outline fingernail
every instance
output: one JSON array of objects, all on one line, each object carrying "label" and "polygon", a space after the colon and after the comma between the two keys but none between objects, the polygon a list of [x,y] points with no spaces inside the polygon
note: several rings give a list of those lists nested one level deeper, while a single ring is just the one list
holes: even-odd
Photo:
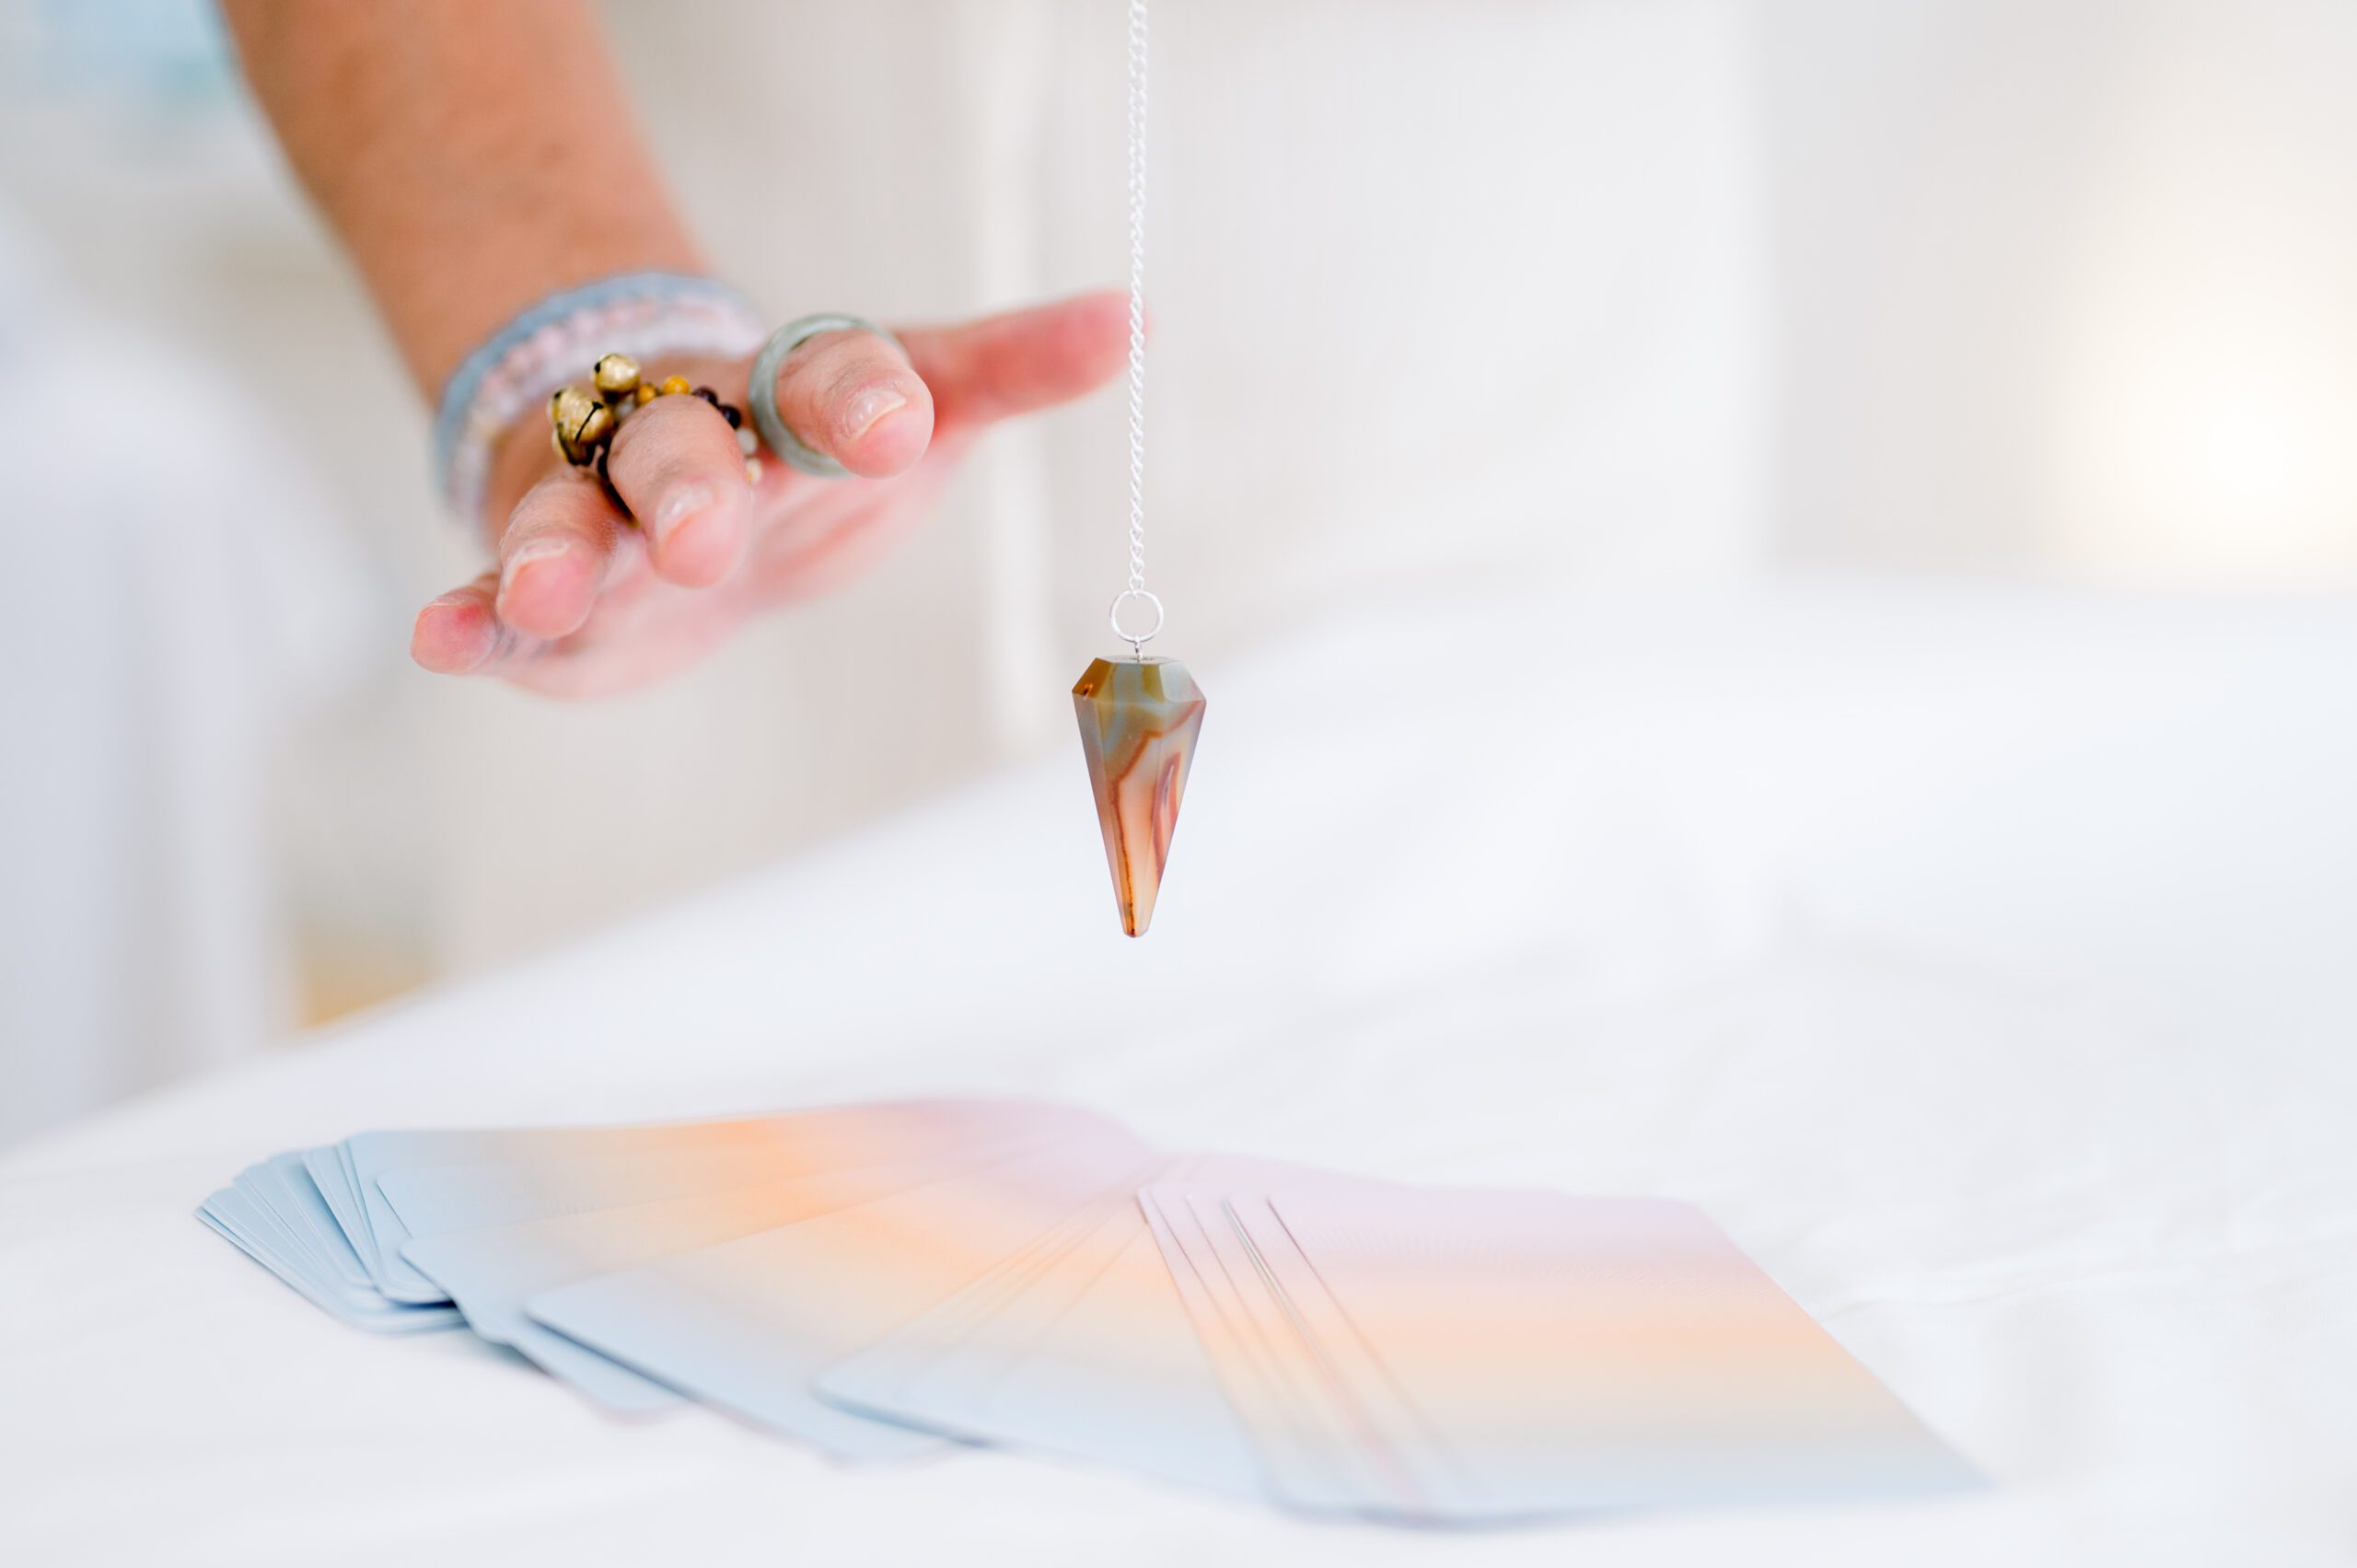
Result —
[{"label": "fingernail", "polygon": [[574,548],[574,540],[562,535],[551,535],[528,540],[509,554],[504,569],[506,574],[512,574],[528,563],[566,553]]},{"label": "fingernail", "polygon": [[528,540],[512,552],[503,565],[498,598],[503,601],[528,565],[570,553],[574,547],[574,541],[562,536],[550,536]]},{"label": "fingernail", "polygon": [[887,382],[871,386],[854,396],[842,418],[845,440],[857,440],[884,417],[906,405],[908,400],[894,383]]},{"label": "fingernail", "polygon": [[447,674],[466,674],[483,664],[497,641],[497,630],[488,618],[470,626],[467,622],[467,612],[471,607],[470,598],[464,591],[443,595],[425,606],[412,636],[412,653],[424,667]]},{"label": "fingernail", "polygon": [[709,507],[715,498],[712,490],[700,482],[676,485],[667,493],[657,505],[648,527],[653,538],[658,542],[667,539],[687,519]]}]

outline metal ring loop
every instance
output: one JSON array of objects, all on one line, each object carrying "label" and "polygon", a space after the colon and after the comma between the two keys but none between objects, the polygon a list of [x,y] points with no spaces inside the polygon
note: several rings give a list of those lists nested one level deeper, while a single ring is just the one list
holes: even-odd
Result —
[{"label": "metal ring loop", "polygon": [[[1142,588],[1130,588],[1116,596],[1109,608],[1109,623],[1117,638],[1131,643],[1134,654],[1155,636],[1162,628],[1165,618],[1164,605],[1155,594]],[[1124,630],[1120,624],[1119,612],[1121,605],[1132,598],[1143,599],[1153,607],[1155,617],[1152,626],[1142,633],[1134,633]]]},{"label": "metal ring loop", "polygon": [[787,355],[810,338],[827,331],[849,330],[871,332],[905,353],[899,340],[888,331],[864,319],[842,313],[822,313],[800,317],[775,331],[757,354],[750,369],[748,401],[757,431],[769,449],[795,470],[819,477],[842,478],[851,471],[834,459],[807,447],[789,428],[776,407],[777,377]]}]

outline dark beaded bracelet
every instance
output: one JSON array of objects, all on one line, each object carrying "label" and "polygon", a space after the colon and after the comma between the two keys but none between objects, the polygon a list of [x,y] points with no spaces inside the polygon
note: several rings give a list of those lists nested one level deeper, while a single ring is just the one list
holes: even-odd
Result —
[{"label": "dark beaded bracelet", "polygon": [[745,459],[748,482],[759,482],[762,470],[751,434],[745,429],[742,410],[722,401],[711,387],[691,387],[684,377],[673,376],[653,384],[644,379],[637,362],[626,354],[610,354],[601,357],[593,368],[594,393],[569,385],[552,395],[549,406],[554,448],[567,463],[591,470],[620,506],[621,503],[608,473],[608,453],[614,435],[632,413],[661,396],[691,395],[716,408],[737,436],[739,448]]}]

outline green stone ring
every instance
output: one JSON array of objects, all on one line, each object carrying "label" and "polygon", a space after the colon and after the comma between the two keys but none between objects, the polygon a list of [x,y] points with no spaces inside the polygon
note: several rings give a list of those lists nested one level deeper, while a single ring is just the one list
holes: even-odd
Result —
[{"label": "green stone ring", "polygon": [[827,478],[847,477],[850,470],[832,458],[809,448],[791,431],[778,411],[775,395],[779,373],[787,356],[803,343],[822,332],[848,330],[870,332],[900,348],[900,341],[888,331],[862,318],[838,313],[820,313],[799,318],[778,329],[766,342],[754,359],[750,371],[748,401],[756,429],[765,444],[780,459],[801,472]]}]

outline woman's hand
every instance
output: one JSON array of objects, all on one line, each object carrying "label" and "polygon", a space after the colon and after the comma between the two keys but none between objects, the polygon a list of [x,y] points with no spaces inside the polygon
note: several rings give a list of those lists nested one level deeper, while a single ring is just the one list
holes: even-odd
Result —
[{"label": "woman's hand", "polygon": [[[637,409],[614,436],[607,469],[630,514],[552,453],[545,416],[521,418],[492,456],[487,525],[498,568],[426,605],[414,624],[412,656],[435,673],[493,676],[552,695],[597,695],[646,683],[691,665],[755,613],[821,590],[867,561],[923,514],[968,444],[991,422],[1079,397],[1114,374],[1126,345],[1126,301],[1099,295],[960,327],[905,332],[906,356],[872,333],[827,333],[802,345],[779,374],[777,405],[800,439],[860,477],[812,479],[772,457],[749,488],[736,438],[720,414],[697,398],[660,398]],[[624,107],[631,98],[586,0],[416,0],[396,6],[222,0],[247,73],[295,168],[353,256],[419,387],[431,398],[478,345],[555,283],[705,269]],[[641,355],[647,375],[678,374],[743,407],[749,363],[664,363]]]},{"label": "woman's hand", "polygon": [[[553,456],[545,414],[537,410],[505,438],[494,463],[490,505],[498,568],[426,604],[414,623],[412,656],[435,673],[497,677],[546,694],[586,697],[620,691],[682,670],[722,643],[749,616],[829,588],[868,563],[922,517],[974,437],[994,421],[1076,399],[1113,376],[1126,353],[1126,301],[1103,293],[946,329],[900,331],[907,354],[866,331],[831,331],[800,345],[780,370],[776,404],[804,444],[842,462],[854,477],[830,480],[802,474],[763,449],[761,482],[749,486],[735,430],[702,399],[666,397],[645,405],[614,436],[608,472],[636,522],[625,518],[595,479]],[[745,407],[749,361],[647,364],[650,378],[677,372]]]}]

